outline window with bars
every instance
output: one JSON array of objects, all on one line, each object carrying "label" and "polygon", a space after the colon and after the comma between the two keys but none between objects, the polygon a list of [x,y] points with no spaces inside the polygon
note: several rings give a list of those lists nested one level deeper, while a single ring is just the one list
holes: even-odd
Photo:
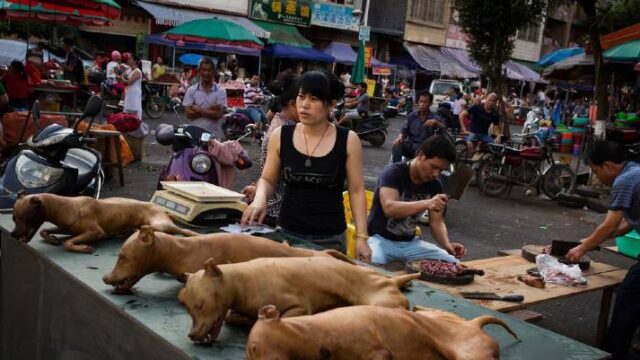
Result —
[{"label": "window with bars", "polygon": [[537,43],[538,41],[540,29],[541,28],[540,24],[532,24],[520,29],[518,32],[517,38],[520,40]]},{"label": "window with bars", "polygon": [[445,26],[446,0],[412,0],[411,3],[409,17],[416,20],[441,26]]}]

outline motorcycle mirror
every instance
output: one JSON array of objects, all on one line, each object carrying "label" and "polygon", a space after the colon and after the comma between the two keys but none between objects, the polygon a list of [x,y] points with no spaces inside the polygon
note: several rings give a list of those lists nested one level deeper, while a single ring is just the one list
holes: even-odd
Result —
[{"label": "motorcycle mirror", "polygon": [[93,117],[97,115],[101,112],[102,106],[102,99],[98,96],[93,95],[89,99],[86,105],[82,115],[82,118]]},{"label": "motorcycle mirror", "polygon": [[36,126],[39,130],[40,126],[40,105],[39,100],[36,100],[33,105],[31,113],[32,115],[33,120],[36,125]]},{"label": "motorcycle mirror", "polygon": [[170,107],[172,108],[176,108],[182,105],[182,102],[180,98],[172,98],[170,101]]}]

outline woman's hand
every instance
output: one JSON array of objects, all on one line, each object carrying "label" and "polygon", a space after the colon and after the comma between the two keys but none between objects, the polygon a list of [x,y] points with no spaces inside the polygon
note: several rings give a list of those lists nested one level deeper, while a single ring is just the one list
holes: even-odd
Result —
[{"label": "woman's hand", "polygon": [[256,191],[256,185],[248,185],[243,188],[241,192],[245,197],[248,201],[248,202],[250,205],[253,201],[255,197]]},{"label": "woman's hand", "polygon": [[250,225],[256,223],[262,223],[266,215],[266,203],[261,200],[254,199],[254,201],[247,207],[243,213],[240,224],[241,226]]}]

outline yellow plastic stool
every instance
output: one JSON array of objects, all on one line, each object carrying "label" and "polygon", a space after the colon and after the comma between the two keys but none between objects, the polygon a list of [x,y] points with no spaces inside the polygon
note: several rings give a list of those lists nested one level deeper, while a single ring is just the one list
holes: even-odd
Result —
[{"label": "yellow plastic stool", "polygon": [[[347,256],[355,259],[355,247],[357,238],[356,237],[356,230],[350,203],[348,191],[343,191],[343,201],[345,216],[345,220],[347,225],[346,236],[346,242]],[[367,190],[365,191],[366,199],[366,203],[367,215],[368,217],[372,204],[373,200],[374,192]],[[418,226],[416,226],[416,236],[422,236],[422,229]]]}]

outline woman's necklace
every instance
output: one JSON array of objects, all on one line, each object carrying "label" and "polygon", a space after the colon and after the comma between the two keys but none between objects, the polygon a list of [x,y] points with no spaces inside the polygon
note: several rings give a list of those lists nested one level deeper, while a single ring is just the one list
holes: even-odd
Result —
[{"label": "woman's necklace", "polygon": [[307,160],[306,160],[304,165],[308,168],[312,166],[311,158],[315,152],[322,141],[328,129],[331,125],[332,124],[328,124],[325,129],[320,139],[316,145],[312,152],[309,152],[306,136],[304,129],[302,129],[304,141],[305,141],[305,147],[307,151]]}]

